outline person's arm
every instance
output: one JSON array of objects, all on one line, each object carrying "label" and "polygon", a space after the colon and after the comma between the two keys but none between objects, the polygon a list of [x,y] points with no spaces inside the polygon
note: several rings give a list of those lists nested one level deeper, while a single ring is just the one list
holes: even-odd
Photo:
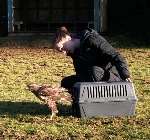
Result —
[{"label": "person's arm", "polygon": [[115,50],[115,48],[114,48],[106,41],[105,41],[100,45],[102,46],[98,49],[101,49],[102,53],[106,59],[108,58],[113,65],[115,65],[118,71],[120,76],[123,80],[130,81],[130,74],[129,72],[127,63],[125,59],[120,53]]},{"label": "person's arm", "polygon": [[96,35],[90,35],[92,36],[87,39],[89,40],[86,40],[88,45],[89,46],[93,48],[97,49],[97,50],[100,54],[101,55],[103,56],[105,62],[106,61],[111,62],[113,66],[114,65],[115,65],[118,71],[120,76],[123,80],[128,80],[129,82],[128,78],[130,78],[130,74],[129,72],[127,63],[123,56],[118,52],[117,53],[116,49],[111,46],[103,37],[99,35],[100,36]]}]

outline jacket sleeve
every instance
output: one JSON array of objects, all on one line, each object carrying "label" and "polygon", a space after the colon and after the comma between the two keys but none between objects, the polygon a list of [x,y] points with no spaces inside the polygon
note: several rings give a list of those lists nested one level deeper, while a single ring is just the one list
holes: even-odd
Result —
[{"label": "jacket sleeve", "polygon": [[119,73],[120,76],[124,81],[125,79],[130,77],[130,73],[129,72],[127,63],[125,59],[122,55],[117,52],[114,52],[114,55],[112,51],[112,53],[110,53],[106,51],[105,53],[107,53],[105,54],[109,56],[110,54],[111,62],[111,63],[115,65]]},{"label": "jacket sleeve", "polygon": [[87,41],[91,48],[92,47],[96,47],[97,50],[102,57],[105,62],[111,62],[113,66],[114,65],[115,65],[121,78],[124,80],[125,80],[125,79],[130,77],[130,73],[129,72],[127,63],[125,59],[120,53],[116,51],[116,49],[111,46],[103,37],[99,35],[100,36],[96,35],[90,35],[92,36],[88,37]]}]

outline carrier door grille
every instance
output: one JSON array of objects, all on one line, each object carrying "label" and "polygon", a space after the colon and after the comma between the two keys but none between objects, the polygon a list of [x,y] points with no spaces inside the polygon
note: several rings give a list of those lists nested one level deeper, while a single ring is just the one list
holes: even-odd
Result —
[{"label": "carrier door grille", "polygon": [[[109,98],[120,97],[124,97],[128,96],[127,90],[127,86],[125,85],[94,85],[90,86],[84,86],[82,93],[85,93],[81,95],[83,96],[87,96],[87,98]],[[88,95],[85,95],[86,94]]]}]

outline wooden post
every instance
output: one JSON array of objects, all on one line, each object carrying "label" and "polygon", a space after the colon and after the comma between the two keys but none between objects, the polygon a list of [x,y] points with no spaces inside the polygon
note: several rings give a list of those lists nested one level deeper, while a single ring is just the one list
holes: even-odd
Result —
[{"label": "wooden post", "polygon": [[107,32],[108,30],[108,13],[107,15],[108,8],[107,10],[108,6],[107,8],[108,4],[108,0],[100,0],[100,15],[101,21],[100,19],[101,24],[100,22],[101,27],[100,28],[100,32]]},{"label": "wooden post", "polygon": [[108,0],[94,0],[94,26],[95,30],[97,30],[99,32],[106,32],[108,28],[108,24],[107,17],[108,19],[107,11],[108,9],[107,8]]},{"label": "wooden post", "polygon": [[8,32],[13,32],[14,28],[13,30],[13,0],[7,0],[8,10]]},{"label": "wooden post", "polygon": [[100,0],[94,0],[94,29],[98,31],[99,33],[101,28],[100,14]]}]

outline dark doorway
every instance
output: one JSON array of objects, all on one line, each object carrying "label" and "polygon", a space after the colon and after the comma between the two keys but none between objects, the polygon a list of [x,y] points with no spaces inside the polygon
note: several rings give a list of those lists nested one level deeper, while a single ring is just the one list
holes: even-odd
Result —
[{"label": "dark doorway", "polygon": [[8,21],[7,18],[8,20],[7,15],[7,1],[5,0],[0,0],[0,36],[7,36],[8,32]]},{"label": "dark doorway", "polygon": [[150,1],[148,0],[112,0],[108,0],[108,28],[110,32],[131,32],[137,34],[137,33],[142,34],[140,33],[150,32]]}]

